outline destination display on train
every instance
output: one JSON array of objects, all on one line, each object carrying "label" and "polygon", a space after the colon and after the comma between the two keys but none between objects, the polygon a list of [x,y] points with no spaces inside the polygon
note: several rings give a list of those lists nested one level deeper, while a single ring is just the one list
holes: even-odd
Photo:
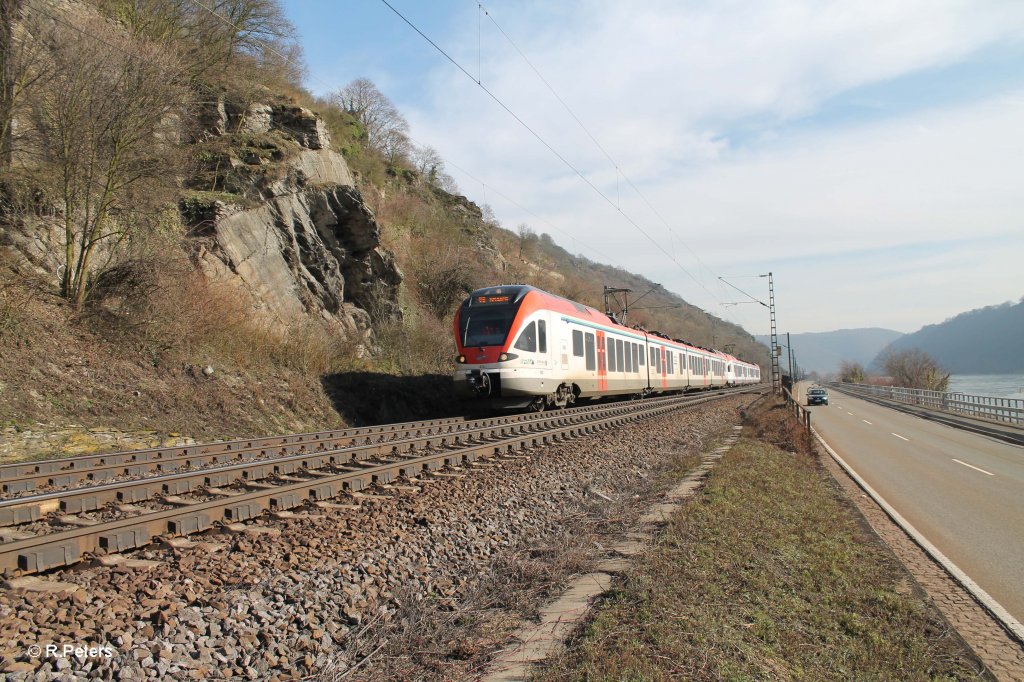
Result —
[{"label": "destination display on train", "polygon": [[497,295],[493,296],[478,296],[477,300],[478,304],[497,304],[510,302],[511,298],[509,295]]}]

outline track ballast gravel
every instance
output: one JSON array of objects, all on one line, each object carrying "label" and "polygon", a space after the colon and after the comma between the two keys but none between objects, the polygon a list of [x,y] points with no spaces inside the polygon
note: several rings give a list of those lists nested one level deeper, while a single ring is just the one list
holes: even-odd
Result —
[{"label": "track ballast gravel", "polygon": [[[394,641],[383,651],[393,659],[370,657],[352,642],[371,628],[408,613],[411,602],[445,607],[480,589],[507,555],[529,545],[573,536],[584,516],[604,507],[636,507],[657,488],[655,472],[665,465],[666,454],[699,449],[706,440],[737,422],[737,409],[753,400],[751,396],[732,396],[597,436],[532,450],[528,456],[419,483],[376,490],[372,496],[336,500],[331,508],[310,508],[285,518],[262,518],[234,532],[202,537],[190,547],[149,549],[132,556],[162,562],[151,568],[99,567],[61,571],[47,578],[78,585],[74,593],[0,592],[0,669],[9,679],[283,679],[350,670],[349,680],[390,670],[430,676],[433,659],[424,663],[411,653],[405,657]],[[107,648],[111,656],[45,655],[46,645]],[[441,674],[469,672],[474,655],[467,654]],[[44,648],[43,654],[33,656],[33,645]]]}]

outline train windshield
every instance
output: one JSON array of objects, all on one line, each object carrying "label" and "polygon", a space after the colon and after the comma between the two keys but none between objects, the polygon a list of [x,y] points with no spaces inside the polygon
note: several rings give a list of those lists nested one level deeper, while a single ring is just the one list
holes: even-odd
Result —
[{"label": "train windshield", "polygon": [[498,307],[472,308],[464,309],[462,313],[460,334],[463,347],[499,346],[504,344],[517,310],[517,306],[508,305]]}]

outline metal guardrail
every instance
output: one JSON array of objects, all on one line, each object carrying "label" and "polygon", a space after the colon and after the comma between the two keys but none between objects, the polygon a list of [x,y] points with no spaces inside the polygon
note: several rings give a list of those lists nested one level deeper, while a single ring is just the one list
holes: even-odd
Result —
[{"label": "metal guardrail", "polygon": [[956,392],[945,392],[899,387],[844,383],[833,383],[829,385],[851,393],[891,400],[919,406],[931,409],[961,414],[1011,424],[1020,425],[1024,424],[1024,399],[1005,398],[975,395]]},{"label": "metal guardrail", "polygon": [[802,424],[806,431],[811,432],[811,412],[798,401],[787,387],[783,387],[783,393],[787,406],[794,410],[795,416]]}]

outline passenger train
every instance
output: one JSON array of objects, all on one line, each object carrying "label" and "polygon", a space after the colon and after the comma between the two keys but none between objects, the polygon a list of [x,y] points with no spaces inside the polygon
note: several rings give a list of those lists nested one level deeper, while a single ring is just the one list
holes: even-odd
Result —
[{"label": "passenger train", "polygon": [[496,407],[542,409],[566,406],[585,399],[685,391],[760,382],[760,367],[718,351],[702,348],[661,334],[619,324],[615,319],[590,307],[526,285],[504,285],[475,290],[461,305],[453,322],[459,356],[454,377],[456,391],[461,397],[479,400]]}]

